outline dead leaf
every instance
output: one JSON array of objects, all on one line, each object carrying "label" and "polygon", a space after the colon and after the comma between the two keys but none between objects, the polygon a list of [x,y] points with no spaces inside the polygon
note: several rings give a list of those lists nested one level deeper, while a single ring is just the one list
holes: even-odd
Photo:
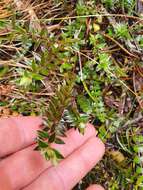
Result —
[{"label": "dead leaf", "polygon": [[117,150],[112,150],[108,152],[110,153],[109,154],[113,159],[114,160],[119,163],[123,162],[125,159],[124,155],[119,151]]}]

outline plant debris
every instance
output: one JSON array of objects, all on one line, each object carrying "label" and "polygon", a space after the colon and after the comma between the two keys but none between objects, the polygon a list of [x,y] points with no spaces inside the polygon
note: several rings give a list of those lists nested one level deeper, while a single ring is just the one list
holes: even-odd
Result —
[{"label": "plant debris", "polygon": [[60,140],[60,136],[68,129],[72,127],[77,128],[83,134],[87,120],[96,126],[99,136],[104,142],[106,146],[106,153],[103,159],[74,189],[77,190],[85,189],[89,184],[95,183],[102,184],[106,189],[113,190],[134,190],[143,189],[143,129],[143,31],[143,2],[140,0],[114,0],[91,0],[87,1],[81,0],[48,0],[39,0],[35,1],[29,0],[2,0],[0,3],[0,115],[5,117],[21,115],[41,115],[45,120],[45,129],[38,132],[38,145],[37,149],[41,151],[47,159],[50,159],[55,164],[63,158],[61,154],[50,147],[50,142],[65,143]]}]

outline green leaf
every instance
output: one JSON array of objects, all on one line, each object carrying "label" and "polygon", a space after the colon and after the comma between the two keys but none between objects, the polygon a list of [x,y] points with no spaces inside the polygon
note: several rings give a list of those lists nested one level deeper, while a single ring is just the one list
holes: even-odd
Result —
[{"label": "green leaf", "polygon": [[40,148],[47,148],[48,146],[48,144],[47,143],[43,141],[38,139],[38,144]]},{"label": "green leaf", "polygon": [[45,68],[41,68],[43,69],[40,69],[40,74],[44,75],[48,75],[49,73],[49,69]]},{"label": "green leaf", "polygon": [[134,141],[138,143],[143,143],[143,136],[142,135],[138,135],[138,136],[133,137]]},{"label": "green leaf", "polygon": [[9,69],[8,66],[3,66],[5,67],[1,67],[0,70],[0,77],[1,77],[5,76]]},{"label": "green leaf", "polygon": [[136,184],[138,188],[141,184],[142,187],[143,183],[143,176],[139,176],[136,183]]},{"label": "green leaf", "polygon": [[101,54],[99,54],[99,63],[97,67],[98,71],[103,70],[106,72],[109,70],[110,70],[110,64],[111,66],[110,57],[108,54],[104,53]]},{"label": "green leaf", "polygon": [[131,37],[129,33],[129,28],[128,30],[127,24],[123,23],[116,23],[116,25],[114,25],[114,27],[115,33],[118,38],[130,39]]},{"label": "green leaf", "polygon": [[81,110],[86,113],[90,114],[92,111],[92,107],[90,99],[89,99],[82,95],[79,95],[77,98],[77,102],[80,107]]},{"label": "green leaf", "polygon": [[143,168],[138,166],[136,170],[137,174],[142,174],[143,172]]},{"label": "green leaf", "polygon": [[46,153],[45,151],[44,155],[46,160],[49,160],[50,158],[47,151]]},{"label": "green leaf", "polygon": [[134,161],[137,165],[138,164],[140,163],[140,158],[137,156],[135,156]]},{"label": "green leaf", "polygon": [[44,53],[41,55],[41,65],[45,65],[46,59],[46,57]]},{"label": "green leaf", "polygon": [[44,139],[49,138],[49,136],[48,132],[43,130],[43,131],[38,130],[38,137]]},{"label": "green leaf", "polygon": [[53,150],[58,160],[59,159],[64,159],[64,157],[58,150],[54,149]]},{"label": "green leaf", "polygon": [[36,80],[43,80],[44,78],[44,77],[37,73],[31,73],[31,77]]},{"label": "green leaf", "polygon": [[37,72],[37,70],[38,68],[36,63],[34,59],[33,58],[31,66],[33,71],[33,72]]},{"label": "green leaf", "polygon": [[55,141],[56,135],[54,132],[49,138],[48,142],[51,143]]},{"label": "green leaf", "polygon": [[63,63],[60,67],[60,71],[61,73],[65,71],[71,70],[73,67],[73,65],[69,63]]},{"label": "green leaf", "polygon": [[62,139],[58,138],[56,138],[55,141],[56,144],[65,144],[65,143]]},{"label": "green leaf", "polygon": [[32,78],[28,76],[23,76],[20,80],[20,84],[21,86],[25,86],[25,87],[30,85],[32,82]]}]

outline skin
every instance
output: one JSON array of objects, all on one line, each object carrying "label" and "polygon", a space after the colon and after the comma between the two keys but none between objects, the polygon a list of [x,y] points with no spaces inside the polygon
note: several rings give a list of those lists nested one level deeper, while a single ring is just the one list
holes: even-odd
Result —
[{"label": "skin", "polygon": [[[52,144],[52,146],[60,151],[64,155],[65,159],[60,162],[56,167],[52,166],[49,161],[45,161],[38,151],[32,151],[35,146],[34,141],[36,137],[37,133],[38,128],[39,130],[42,123],[42,119],[38,117],[13,117],[9,118],[1,118],[0,121],[0,159],[1,157],[0,166],[0,186],[4,190],[66,190],[70,190],[100,161],[104,153],[105,149],[104,145],[98,137],[96,137],[96,132],[94,128],[91,124],[87,124],[85,135],[81,135],[77,130],[71,129],[65,134],[68,136],[63,138],[65,144],[63,145]],[[104,190],[101,186],[97,185],[93,185],[86,189],[89,190]]]}]

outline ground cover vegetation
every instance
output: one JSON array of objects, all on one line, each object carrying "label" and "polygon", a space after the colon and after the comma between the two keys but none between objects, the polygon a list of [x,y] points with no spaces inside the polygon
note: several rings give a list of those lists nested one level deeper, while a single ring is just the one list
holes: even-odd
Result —
[{"label": "ground cover vegetation", "polygon": [[74,127],[84,134],[84,129],[87,122],[94,124],[98,132],[98,136],[103,140],[106,146],[106,152],[103,159],[75,188],[75,190],[81,190],[86,188],[89,184],[96,183],[102,184],[106,189],[113,190],[143,190],[143,125],[143,1],[139,0],[90,0],[86,1],[82,0],[39,0],[35,1],[17,0],[0,0],[0,116],[35,115],[42,115],[45,120],[45,129],[38,132],[37,145],[36,149],[41,151],[46,159],[50,159],[55,165],[63,156],[56,150],[51,149],[50,142],[63,143],[60,138],[68,128]]}]

